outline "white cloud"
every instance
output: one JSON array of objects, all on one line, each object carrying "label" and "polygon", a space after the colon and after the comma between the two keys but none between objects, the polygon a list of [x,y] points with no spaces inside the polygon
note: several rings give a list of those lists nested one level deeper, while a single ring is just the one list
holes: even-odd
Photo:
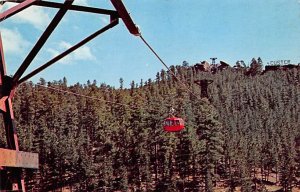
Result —
[{"label": "white cloud", "polygon": [[107,17],[101,16],[100,19],[104,24],[108,24],[109,23],[109,19]]},{"label": "white cloud", "polygon": [[[40,30],[44,29],[48,24],[50,22],[50,18],[47,12],[45,12],[45,9],[37,6],[30,6],[30,7],[18,13],[11,18],[10,17],[11,21],[12,21],[16,23],[24,23],[33,25],[36,28]],[[9,8],[13,7],[17,4],[11,3],[7,3],[3,5],[5,10]]]},{"label": "white cloud", "polygon": [[82,46],[84,47],[78,49],[78,50],[74,52],[74,58],[77,60],[95,60],[95,56],[92,53],[90,47],[86,46]]},{"label": "white cloud", "polygon": [[72,45],[70,43],[63,41],[62,41],[58,44],[61,49],[67,49],[71,47]]},{"label": "white cloud", "polygon": [[0,12],[2,13],[4,7],[1,3],[0,1]]},{"label": "white cloud", "polygon": [[[59,63],[68,64],[72,63],[72,59],[71,59],[70,55],[67,56],[58,61]],[[52,57],[54,57],[60,54],[61,52],[57,50],[50,48],[48,48],[47,51]]]},{"label": "white cloud", "polygon": [[20,32],[16,29],[12,29],[2,28],[0,29],[3,41],[4,51],[7,53],[22,54],[30,46],[30,42],[24,39]]},{"label": "white cloud", "polygon": [[75,4],[84,6],[88,6],[87,0],[75,0],[74,3]]},{"label": "white cloud", "polygon": [[[60,63],[67,64],[72,64],[73,62],[86,60],[87,61],[91,61],[96,59],[96,58],[92,53],[91,48],[87,46],[82,46],[75,51],[70,54],[59,61]],[[51,48],[47,49],[48,53],[50,53],[53,57],[64,51],[72,46],[70,43],[63,41],[62,41],[58,43],[57,49],[53,49]]]}]

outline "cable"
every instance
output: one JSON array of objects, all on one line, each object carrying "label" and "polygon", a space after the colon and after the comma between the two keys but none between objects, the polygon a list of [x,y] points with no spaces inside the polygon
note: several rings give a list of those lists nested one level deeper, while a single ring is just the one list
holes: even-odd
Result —
[{"label": "cable", "polygon": [[139,36],[141,39],[145,44],[158,59],[168,70],[174,78],[184,86],[186,90],[192,94],[194,96],[199,99],[200,98],[196,95],[189,89],[187,85],[177,78],[173,71],[171,71],[169,67],[166,64],[161,58],[150,45],[144,38],[141,34]]},{"label": "cable", "polygon": [[104,99],[100,99],[96,97],[93,97],[77,93],[70,91],[68,91],[61,89],[50,86],[47,86],[38,84],[34,84],[32,85],[38,86],[43,88],[52,90],[62,93],[70,94],[73,95],[86,98],[89,99],[101,101],[106,103],[117,104],[115,105],[125,106],[129,108],[130,109],[142,109],[146,110],[146,108],[142,107],[138,107],[130,105],[124,104],[119,103],[105,100]]},{"label": "cable", "polygon": [[146,45],[154,54],[160,61],[172,74],[173,76],[174,74],[174,77],[178,80],[176,76],[175,75],[166,64],[161,58],[154,50],[149,44],[143,37],[141,34],[140,36],[139,36]]},{"label": "cable", "polygon": [[98,97],[93,97],[77,93],[73,92],[60,89],[49,86],[48,86],[37,84],[34,85],[48,89],[54,90],[58,92],[69,94],[82,97],[94,100],[102,101],[108,103],[114,104],[122,106],[126,106],[127,107],[132,108],[134,107],[126,104],[124,104],[118,103],[97,98]]}]

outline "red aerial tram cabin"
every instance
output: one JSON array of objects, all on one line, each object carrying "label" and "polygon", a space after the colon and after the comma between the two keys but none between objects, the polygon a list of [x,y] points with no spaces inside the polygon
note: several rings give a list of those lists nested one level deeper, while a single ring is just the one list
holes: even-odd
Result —
[{"label": "red aerial tram cabin", "polygon": [[164,122],[163,127],[165,131],[170,132],[178,132],[184,129],[184,122],[182,118],[172,117],[165,119]]}]

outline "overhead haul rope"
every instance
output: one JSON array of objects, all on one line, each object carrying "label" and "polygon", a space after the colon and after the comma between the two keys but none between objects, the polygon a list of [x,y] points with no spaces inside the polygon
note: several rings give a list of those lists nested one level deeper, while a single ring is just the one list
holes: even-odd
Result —
[{"label": "overhead haul rope", "polygon": [[73,95],[86,98],[94,100],[102,101],[107,103],[119,105],[121,106],[125,106],[130,108],[134,108],[135,107],[125,104],[118,103],[116,102],[108,101],[104,99],[102,99],[95,97],[85,95],[77,93],[70,91],[68,91],[61,89],[50,86],[48,86],[37,84],[33,84],[40,87],[41,87],[59,92]]},{"label": "overhead haul rope", "polygon": [[70,91],[68,91],[61,89],[50,86],[48,86],[37,84],[33,84],[35,85],[43,88],[52,90],[62,93],[73,95],[80,97],[81,97],[94,100],[105,102],[105,103],[116,104],[116,105],[128,107],[130,109],[142,109],[146,110],[146,108],[142,107],[138,107],[140,108],[131,105],[123,104],[115,102],[109,101],[95,97],[93,97],[77,93]]},{"label": "overhead haul rope", "polygon": [[198,96],[194,94],[194,92],[189,89],[189,87],[178,78],[177,77],[173,71],[171,70],[170,69],[167,65],[161,58],[148,42],[145,40],[141,33],[140,32],[139,36],[141,39],[145,44],[158,59],[168,70],[175,79],[182,84],[184,88],[194,96],[194,97],[199,98]]},{"label": "overhead haul rope", "polygon": [[77,93],[70,91],[68,91],[61,89],[50,86],[48,86],[37,84],[33,84],[36,86],[37,86],[47,89],[53,90],[61,93],[73,95],[80,97],[81,97],[94,100],[101,101],[106,103],[115,104],[120,106],[124,106],[129,108],[130,109],[142,109],[146,110],[146,108],[142,107],[138,107],[140,108],[131,105],[123,104],[115,102],[104,100],[106,99],[102,99],[95,97],[89,96]]}]

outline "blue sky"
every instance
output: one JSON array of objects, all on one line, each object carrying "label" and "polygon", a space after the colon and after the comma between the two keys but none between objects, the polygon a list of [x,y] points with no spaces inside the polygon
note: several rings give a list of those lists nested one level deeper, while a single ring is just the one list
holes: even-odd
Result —
[{"label": "blue sky", "polygon": [[[232,64],[239,60],[243,60],[247,63],[254,57],[261,57],[264,63],[275,60],[291,60],[291,63],[300,63],[300,0],[191,0],[187,1],[179,0],[123,0],[135,23],[139,25],[144,37],[162,57],[168,65],[176,65],[186,61],[191,65],[204,60],[214,57]],[[63,60],[57,63],[31,79],[35,82],[42,77],[48,81],[57,80],[66,77],[70,85],[78,82],[84,84],[88,80],[96,80],[99,84],[103,82],[119,88],[119,77],[124,78],[124,84],[127,88],[132,80],[138,83],[142,79],[154,78],[157,72],[164,68],[151,53],[138,37],[132,36],[121,21],[119,25],[101,35],[94,40]],[[13,74],[25,57],[55,14],[55,9],[32,7],[25,12],[20,13],[0,23],[0,29],[3,37],[7,68],[9,74]],[[34,61],[32,66],[25,72],[29,72],[80,40],[109,22],[109,18],[104,16],[74,12],[69,11]],[[109,0],[75,0],[77,4],[113,9]],[[8,3],[0,8],[1,12],[14,5]],[[51,0],[58,2],[63,1]]]}]

